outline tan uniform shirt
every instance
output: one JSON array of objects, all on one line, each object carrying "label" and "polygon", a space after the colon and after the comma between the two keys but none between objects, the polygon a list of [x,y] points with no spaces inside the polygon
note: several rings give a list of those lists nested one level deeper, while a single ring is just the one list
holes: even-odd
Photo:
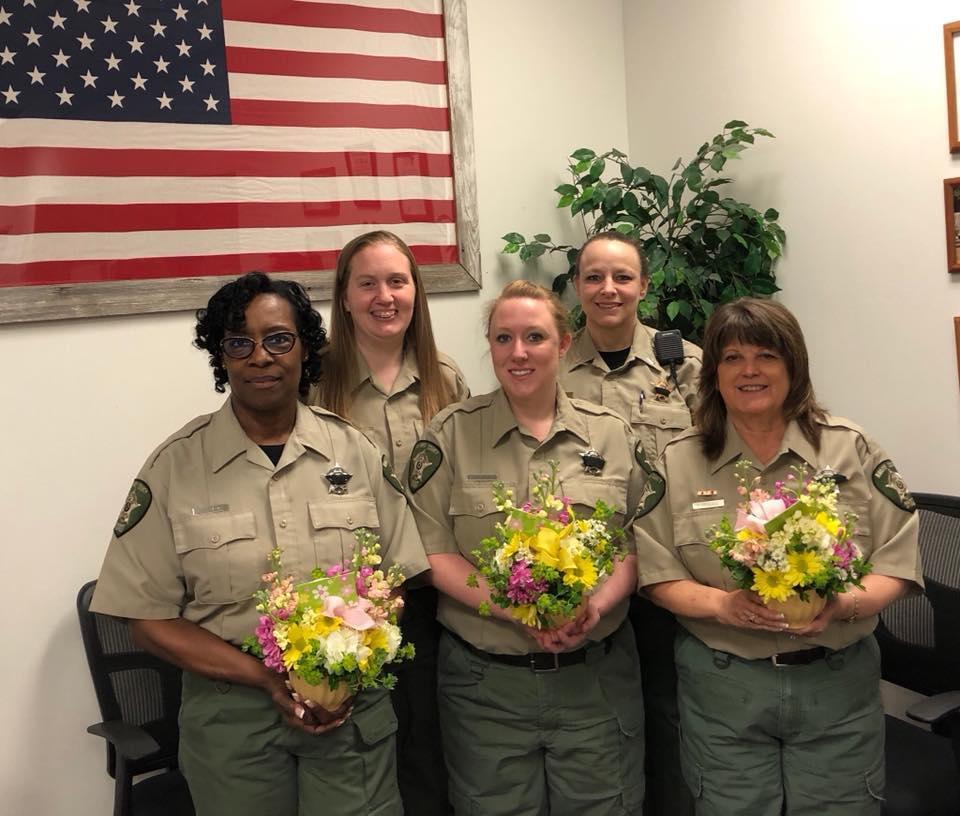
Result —
[{"label": "tan uniform shirt", "polygon": [[[560,381],[568,396],[601,404],[614,410],[630,423],[650,462],[655,462],[669,439],[692,425],[691,412],[695,404],[701,361],[701,349],[694,344],[683,341],[685,359],[677,368],[678,388],[669,371],[660,366],[654,353],[653,340],[655,330],[637,322],[629,355],[623,366],[612,372],[597,350],[587,329],[579,331],[561,363]],[[654,391],[655,386],[669,390],[669,396]]]},{"label": "tan uniform shirt", "polygon": [[[430,568],[404,495],[384,480],[381,453],[358,431],[328,411],[299,404],[295,425],[276,467],[240,427],[228,399],[218,412],[196,418],[162,444],[143,466],[131,495],[108,549],[92,604],[93,611],[129,618],[164,619],[182,617],[236,645],[253,632],[258,620],[251,594],[259,588],[271,549],[281,547],[284,572],[306,581],[314,567],[327,567],[353,555],[355,529],[365,526],[380,535],[384,565],[399,564],[408,579]],[[336,463],[352,475],[344,495],[332,494],[325,476]]]},{"label": "tan uniform shirt", "polygon": [[[576,513],[589,516],[598,498],[617,510],[611,523],[623,527],[633,515],[645,477],[635,461],[634,444],[628,427],[617,415],[603,407],[569,399],[558,390],[557,416],[547,438],[541,443],[519,428],[505,395],[499,390],[447,408],[438,414],[428,426],[423,439],[437,445],[443,457],[435,473],[412,494],[411,502],[424,545],[429,554],[458,553],[472,563],[476,563],[472,552],[484,537],[494,535],[494,524],[504,518],[494,505],[492,486],[498,478],[513,492],[516,505],[527,500],[538,473],[547,472],[549,459],[559,461],[559,491],[572,499]],[[484,616],[441,592],[438,617],[443,625],[477,647],[493,653],[522,654],[537,650],[534,642],[515,624]],[[624,619],[628,604],[626,599],[603,618],[589,637],[599,640],[614,632]],[[590,475],[585,471],[580,454],[592,447],[606,459],[600,475]],[[632,536],[627,529],[628,549],[633,552]],[[410,468],[419,466],[415,455]]]},{"label": "tan uniform shirt", "polygon": [[[409,349],[405,352],[401,368],[391,390],[386,391],[375,381],[365,360],[360,352],[356,353],[358,383],[352,394],[348,419],[378,445],[385,454],[398,477],[404,480],[412,447],[423,433],[424,427],[420,410],[420,381],[415,354]],[[439,352],[438,359],[442,376],[451,387],[456,402],[467,399],[470,394],[462,373],[454,361],[447,355]],[[318,405],[318,388],[314,386],[307,397],[308,404]]]},{"label": "tan uniform shirt", "polygon": [[[752,455],[728,421],[726,446],[717,460],[709,462],[702,453],[700,431],[693,429],[668,444],[660,464],[667,487],[664,497],[651,511],[635,520],[640,587],[680,579],[693,579],[705,585],[730,591],[736,588],[717,554],[708,548],[706,531],[726,515],[735,520],[738,501],[735,463]],[[858,515],[856,542],[872,563],[874,573],[900,578],[923,587],[919,556],[917,515],[898,506],[876,483],[893,469],[883,450],[855,424],[840,417],[828,417],[824,423],[819,453],[809,443],[794,421],[789,424],[779,453],[767,467],[754,466],[764,488],[773,491],[775,482],[789,475],[791,466],[805,466],[809,478],[827,466],[847,479],[839,482],[839,511]],[[749,659],[821,645],[835,650],[850,645],[874,630],[877,616],[864,617],[853,623],[833,621],[820,636],[798,641],[785,634],[749,631],[707,620],[678,617],[679,622],[708,646]],[[697,496],[698,491],[714,491],[717,495]],[[913,504],[904,487],[904,505]]]}]

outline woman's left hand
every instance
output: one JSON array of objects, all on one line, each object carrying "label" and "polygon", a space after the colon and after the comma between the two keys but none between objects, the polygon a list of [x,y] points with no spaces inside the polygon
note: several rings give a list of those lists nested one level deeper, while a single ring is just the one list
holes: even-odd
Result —
[{"label": "woman's left hand", "polygon": [[852,613],[852,609],[848,610],[845,604],[847,600],[845,596],[836,596],[828,601],[821,612],[810,624],[803,628],[791,629],[789,633],[791,637],[812,637],[818,635],[824,631],[830,623],[838,619],[849,618]]},{"label": "woman's left hand", "polygon": [[535,639],[542,650],[555,653],[569,651],[580,647],[587,638],[588,633],[595,628],[601,617],[601,612],[594,598],[590,597],[579,617],[556,629],[540,630],[527,626],[528,633]]}]

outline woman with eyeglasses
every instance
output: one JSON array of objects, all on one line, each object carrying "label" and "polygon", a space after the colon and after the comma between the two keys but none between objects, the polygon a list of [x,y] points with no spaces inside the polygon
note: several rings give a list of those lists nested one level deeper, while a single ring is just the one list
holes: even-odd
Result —
[{"label": "woman with eyeglasses", "polygon": [[[426,295],[417,263],[409,247],[394,233],[375,230],[352,239],[341,251],[336,269],[331,316],[331,342],[323,359],[323,375],[307,400],[345,417],[380,446],[387,466],[404,479],[411,452],[426,423],[444,406],[470,397],[462,374],[452,359],[436,350]],[[398,760],[400,789],[406,812],[420,816],[442,816],[449,813],[446,776],[441,748],[436,703],[436,657],[439,634],[436,590],[429,586],[407,590],[401,626],[405,640],[415,644],[415,661],[397,667],[398,684],[392,695],[398,720]]]},{"label": "woman with eyeglasses", "polygon": [[429,568],[404,496],[384,472],[377,447],[346,422],[323,409],[307,407],[299,399],[318,378],[326,331],[300,285],[253,272],[221,288],[197,314],[196,345],[209,353],[217,392],[230,386],[230,396],[218,412],[196,418],[166,440],[150,455],[134,482],[114,530],[92,603],[93,611],[128,618],[137,644],[184,669],[179,758],[199,816],[219,814],[288,816],[325,812],[341,814],[401,814],[395,759],[396,720],[386,691],[365,691],[333,712],[301,701],[292,695],[282,677],[238,648],[259,622],[253,598],[274,547],[281,550],[284,570],[305,581],[314,567],[328,567],[353,553],[355,528],[367,527],[380,535],[385,566],[397,563],[409,579]]}]

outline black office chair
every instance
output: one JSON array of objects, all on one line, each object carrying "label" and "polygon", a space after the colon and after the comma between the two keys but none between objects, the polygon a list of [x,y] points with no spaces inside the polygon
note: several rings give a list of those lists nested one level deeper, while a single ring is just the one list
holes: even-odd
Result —
[{"label": "black office chair", "polygon": [[[179,733],[177,720],[180,703],[181,673],[179,669],[139,649],[134,643],[125,620],[91,612],[89,606],[97,581],[90,581],[78,592],[77,605],[83,642],[103,722],[89,726],[88,732],[103,737],[107,744],[107,772],[115,781],[114,816],[193,816],[194,809],[185,780],[176,767]],[[134,778],[144,774],[153,774],[141,779]]]},{"label": "black office chair", "polygon": [[960,497],[914,493],[920,515],[920,543],[926,594],[898,600],[882,613],[876,633],[882,656],[882,678],[891,683],[927,696],[907,708],[907,716],[930,727],[929,731],[888,715],[886,721],[887,799],[882,811],[889,816],[952,816],[960,815]]}]

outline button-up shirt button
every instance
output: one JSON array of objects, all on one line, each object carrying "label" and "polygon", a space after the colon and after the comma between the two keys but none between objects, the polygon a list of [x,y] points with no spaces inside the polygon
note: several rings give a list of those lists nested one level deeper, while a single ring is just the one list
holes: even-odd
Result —
[{"label": "button-up shirt button", "polygon": [[220,542],[221,538],[219,534],[215,534],[210,537],[210,542],[215,544]]},{"label": "button-up shirt button", "polygon": [[346,517],[346,521],[348,524],[352,524],[353,523],[353,519],[351,515],[347,515]]},{"label": "button-up shirt button", "polygon": [[284,528],[286,528],[287,524],[286,520],[282,520],[280,521],[279,522],[279,527]]},{"label": "button-up shirt button", "polygon": [[667,420],[666,419],[665,417],[661,417],[660,419],[660,423],[661,425],[665,425]]},{"label": "button-up shirt button", "polygon": [[280,477],[280,475],[279,474],[275,474],[272,476],[272,480],[275,481],[279,481]]},{"label": "button-up shirt button", "polygon": [[403,446],[403,444],[402,440],[396,440],[396,443],[395,443],[398,448]]},{"label": "button-up shirt button", "polygon": [[476,506],[476,510],[479,512],[484,510],[485,506],[483,503],[478,503]]}]

